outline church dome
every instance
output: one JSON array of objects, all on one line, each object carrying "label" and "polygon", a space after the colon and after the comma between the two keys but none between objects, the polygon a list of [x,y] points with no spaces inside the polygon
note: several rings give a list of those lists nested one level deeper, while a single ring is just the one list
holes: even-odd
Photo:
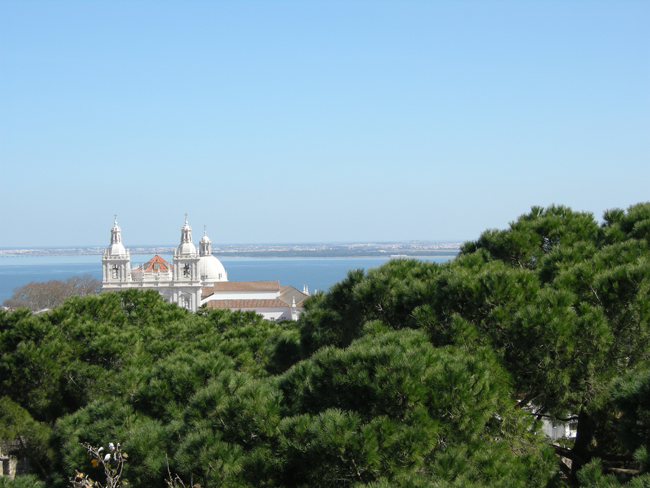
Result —
[{"label": "church dome", "polygon": [[199,260],[199,274],[203,283],[211,283],[219,281],[227,281],[227,275],[224,267],[220,261],[213,255],[206,256],[201,256]]},{"label": "church dome", "polygon": [[125,248],[121,242],[117,242],[119,243],[114,243],[108,246],[108,254],[114,256],[124,255],[126,253],[126,249]]},{"label": "church dome", "polygon": [[107,249],[108,255],[115,256],[120,256],[126,254],[126,250],[122,243],[121,238],[121,228],[117,225],[116,215],[115,217],[114,224],[111,230],[111,240],[110,244]]},{"label": "church dome", "polygon": [[191,228],[188,223],[186,214],[185,222],[181,230],[181,240],[179,245],[177,249],[177,253],[181,255],[195,254],[197,252],[192,240]]},{"label": "church dome", "polygon": [[196,248],[192,242],[183,242],[178,246],[177,251],[180,254],[195,254],[196,252]]}]

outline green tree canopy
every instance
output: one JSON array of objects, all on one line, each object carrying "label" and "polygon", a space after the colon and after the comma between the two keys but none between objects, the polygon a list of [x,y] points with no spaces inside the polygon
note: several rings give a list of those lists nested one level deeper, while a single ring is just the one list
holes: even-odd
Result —
[{"label": "green tree canopy", "polygon": [[[560,471],[555,454],[572,460],[571,484],[604,487],[631,477],[631,487],[648,480],[648,399],[650,287],[650,203],[606,212],[603,222],[565,207],[534,208],[504,230],[491,230],[465,245],[457,258],[445,265],[397,258],[376,269],[351,271],[343,281],[309,298],[299,322],[270,322],[253,313],[203,309],[194,314],[162,300],[157,292],[136,290],[70,298],[47,314],[33,315],[26,309],[0,313],[0,436],[21,441],[52,486],[61,486],[80,469],[97,479],[103,472],[89,465],[85,443],[98,446],[117,441],[129,456],[123,474],[133,486],[162,487],[170,469],[186,481],[204,486],[279,487],[320,486],[557,486]],[[574,445],[550,447],[539,431],[539,419],[571,419],[579,425]]]}]

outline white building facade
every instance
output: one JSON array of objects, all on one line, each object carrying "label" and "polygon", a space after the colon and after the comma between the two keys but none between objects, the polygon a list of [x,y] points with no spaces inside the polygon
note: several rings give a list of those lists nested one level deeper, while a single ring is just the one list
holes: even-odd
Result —
[{"label": "white building facade", "polygon": [[290,286],[280,286],[278,281],[259,281],[229,282],[224,266],[212,253],[211,241],[204,232],[198,251],[192,241],[192,231],[186,219],[181,229],[180,243],[174,252],[172,265],[157,255],[140,267],[131,268],[130,253],[122,243],[121,230],[115,219],[111,232],[111,240],[109,246],[102,253],[102,291],[117,291],[130,288],[156,289],[165,300],[195,312],[202,306],[209,308],[228,308],[232,310],[252,310],[270,320],[291,319],[295,321],[303,310],[302,302],[308,295],[305,290],[301,292]]}]

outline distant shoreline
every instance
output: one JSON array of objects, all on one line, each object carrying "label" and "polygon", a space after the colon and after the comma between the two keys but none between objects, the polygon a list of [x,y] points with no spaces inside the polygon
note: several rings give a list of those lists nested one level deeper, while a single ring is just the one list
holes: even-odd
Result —
[{"label": "distant shoreline", "polygon": [[[398,255],[393,255],[386,253],[335,254],[323,253],[316,252],[296,254],[292,253],[274,252],[265,253],[261,252],[255,253],[212,253],[216,258],[273,258],[294,259],[317,258],[347,259],[362,258],[404,258],[457,256],[460,252],[460,249],[455,251],[412,253],[401,253]],[[0,261],[2,258],[39,257],[63,257],[86,256],[96,256],[100,257],[100,254],[82,253],[48,253],[44,254],[30,253],[8,254],[10,253],[0,253]],[[156,254],[171,255],[173,252],[165,251],[167,252],[149,253],[131,253],[132,258],[136,256],[152,256]]]},{"label": "distant shoreline", "polygon": [[[213,246],[213,254],[219,258],[231,257],[236,258],[349,258],[404,257],[455,256],[460,252],[461,242],[453,241],[411,241],[409,242],[387,243],[314,244],[291,244],[279,245],[265,244]],[[92,256],[101,256],[105,247],[72,247],[68,248],[44,248],[0,249],[0,258],[5,257]],[[131,256],[160,254],[165,255],[172,255],[176,246],[142,246],[129,249]]]},{"label": "distant shoreline", "polygon": [[460,253],[460,249],[453,251],[446,251],[414,253],[407,253],[391,254],[383,252],[369,253],[360,253],[356,254],[350,253],[343,253],[339,254],[319,252],[291,253],[286,252],[250,253],[212,253],[218,258],[228,257],[239,258],[284,258],[288,259],[315,258],[347,258],[351,259],[358,258],[376,258],[380,257],[393,258],[403,258],[455,256]]}]

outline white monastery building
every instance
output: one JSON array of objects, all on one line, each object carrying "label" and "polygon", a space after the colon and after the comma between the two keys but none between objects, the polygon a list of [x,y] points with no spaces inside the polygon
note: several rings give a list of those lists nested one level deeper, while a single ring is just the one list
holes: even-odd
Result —
[{"label": "white monastery building", "polygon": [[158,254],[140,267],[131,267],[130,254],[122,243],[121,232],[116,219],[112,228],[110,245],[102,252],[102,291],[117,291],[129,288],[156,289],[164,299],[194,312],[200,307],[213,308],[227,308],[233,310],[252,310],[269,320],[291,319],[295,321],[303,310],[303,301],[308,295],[306,289],[302,292],[291,286],[281,286],[278,281],[228,281],[226,272],[222,264],[212,253],[211,241],[205,233],[199,242],[198,252],[192,241],[192,231],[186,217],[181,233],[180,243],[173,255],[173,264],[166,261]]}]

